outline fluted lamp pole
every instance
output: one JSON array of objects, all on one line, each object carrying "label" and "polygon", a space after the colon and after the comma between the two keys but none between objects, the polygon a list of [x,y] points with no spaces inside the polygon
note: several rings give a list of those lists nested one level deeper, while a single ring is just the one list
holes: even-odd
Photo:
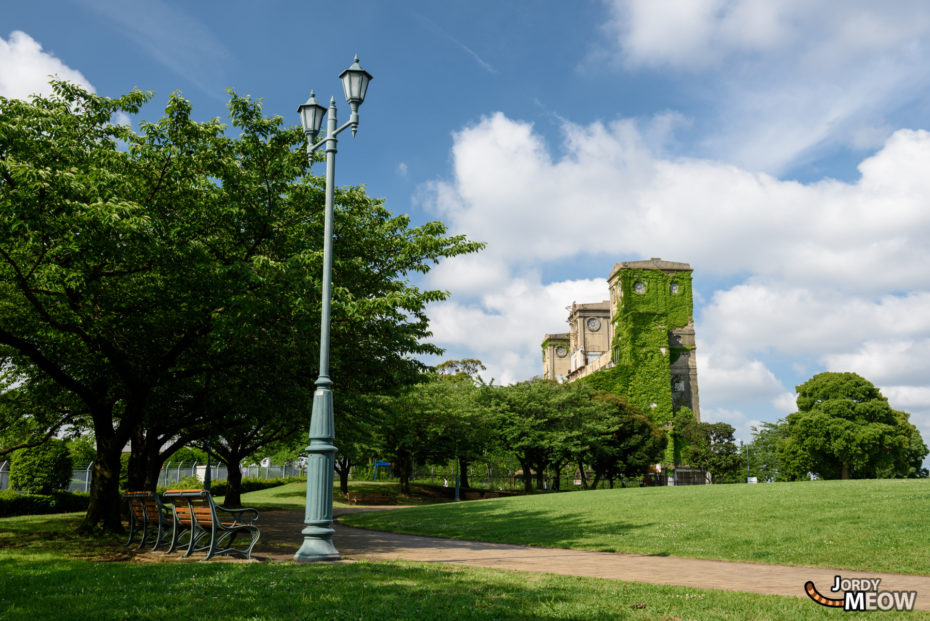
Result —
[{"label": "fluted lamp pole", "polygon": [[360,66],[356,54],[354,63],[340,74],[346,99],[351,109],[350,121],[337,128],[337,112],[334,97],[329,103],[326,136],[317,142],[326,108],[318,104],[312,90],[309,100],[298,108],[304,130],[308,138],[308,164],[312,164],[313,153],[325,143],[326,167],[323,277],[319,376],[316,380],[309,433],[307,484],[304,541],[294,557],[295,561],[302,563],[340,560],[340,555],[333,544],[332,511],[335,454],[332,382],[329,375],[330,322],[335,157],[337,152],[337,135],[351,126],[354,136],[359,122],[358,109],[364,100],[371,75]]}]

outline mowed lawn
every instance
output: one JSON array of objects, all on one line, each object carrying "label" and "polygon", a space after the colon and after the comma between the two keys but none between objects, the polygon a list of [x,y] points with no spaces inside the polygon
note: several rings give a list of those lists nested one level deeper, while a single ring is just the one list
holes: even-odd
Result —
[{"label": "mowed lawn", "polygon": [[930,574],[930,480],[859,480],[739,485],[639,488],[548,494],[437,505],[373,513],[343,516],[341,522],[361,527],[483,541],[622,552],[910,573]]},{"label": "mowed lawn", "polygon": [[[21,620],[213,619],[240,620],[367,619],[674,619],[709,620],[834,619],[837,613],[802,597],[782,597],[696,589],[421,563],[351,562],[300,566],[290,562],[194,561],[138,562],[121,544],[121,538],[110,536],[90,540],[72,533],[80,518],[78,514],[0,518],[0,619]],[[927,613],[916,613],[916,618],[930,618]]]}]

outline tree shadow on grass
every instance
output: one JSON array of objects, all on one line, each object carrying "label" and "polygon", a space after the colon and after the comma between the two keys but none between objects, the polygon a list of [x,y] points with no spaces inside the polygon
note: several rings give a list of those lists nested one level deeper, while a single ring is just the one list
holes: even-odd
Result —
[{"label": "tree shadow on grass", "polygon": [[462,569],[400,563],[350,563],[309,566],[285,564],[240,564],[226,563],[94,564],[67,562],[6,563],[6,577],[0,589],[6,618],[113,619],[200,618],[247,619],[363,618],[378,619],[411,618],[440,619],[615,618],[620,610],[632,604],[616,603],[601,612],[590,608],[590,603],[579,603],[579,584],[573,579],[559,579],[473,569]]},{"label": "tree shadow on grass", "polygon": [[637,537],[639,532],[652,528],[655,523],[616,519],[606,521],[578,513],[560,511],[508,508],[503,511],[501,505],[493,501],[475,501],[450,505],[415,508],[361,515],[354,514],[340,517],[340,522],[362,528],[465,540],[565,548],[575,548],[613,552],[623,551],[624,543]]}]

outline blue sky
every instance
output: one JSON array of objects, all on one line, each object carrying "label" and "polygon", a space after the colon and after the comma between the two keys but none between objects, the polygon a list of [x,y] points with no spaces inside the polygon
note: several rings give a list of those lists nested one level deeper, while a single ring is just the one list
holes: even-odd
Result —
[{"label": "blue sky", "polygon": [[440,218],[456,231],[489,243],[486,253],[440,265],[422,284],[451,291],[451,300],[431,308],[435,339],[453,357],[478,357],[499,384],[540,374],[539,345],[544,333],[564,330],[568,304],[607,299],[606,276],[617,261],[659,256],[693,265],[702,418],[730,422],[747,441],[751,425],[792,412],[795,386],[820,370],[855,371],[870,379],[930,437],[930,384],[924,352],[930,349],[930,135],[925,130],[930,119],[930,6],[923,2],[711,0],[492,1],[400,2],[202,2],[65,0],[7,4],[0,18],[0,95],[22,97],[40,90],[52,72],[114,97],[135,86],[157,93],[140,117],[155,119],[170,92],[180,90],[202,119],[225,115],[226,87],[264,99],[266,112],[297,123],[296,108],[314,88],[321,102],[336,95],[342,121],[348,116],[337,77],[356,54],[373,77],[356,139],[341,138],[336,183],[359,184],[417,222]]}]

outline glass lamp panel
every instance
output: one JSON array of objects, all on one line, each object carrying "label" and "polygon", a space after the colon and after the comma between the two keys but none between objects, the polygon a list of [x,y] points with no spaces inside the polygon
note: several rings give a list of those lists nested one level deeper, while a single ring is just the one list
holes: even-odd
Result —
[{"label": "glass lamp panel", "polygon": [[361,68],[358,62],[357,55],[352,66],[342,72],[339,76],[343,83],[344,93],[348,103],[352,103],[361,104],[366,96],[368,84],[372,77],[368,72]]},{"label": "glass lamp panel", "polygon": [[305,132],[311,133],[314,135],[318,134],[322,125],[322,120],[326,110],[323,106],[318,105],[311,96],[312,103],[310,101],[298,107],[298,111],[301,117],[301,122]]},{"label": "glass lamp panel", "polygon": [[301,122],[305,133],[311,133],[314,137],[318,134],[322,125],[322,119],[327,109],[320,105],[315,98],[315,91],[311,91],[309,99],[303,104],[298,107],[298,112],[301,118]]}]

